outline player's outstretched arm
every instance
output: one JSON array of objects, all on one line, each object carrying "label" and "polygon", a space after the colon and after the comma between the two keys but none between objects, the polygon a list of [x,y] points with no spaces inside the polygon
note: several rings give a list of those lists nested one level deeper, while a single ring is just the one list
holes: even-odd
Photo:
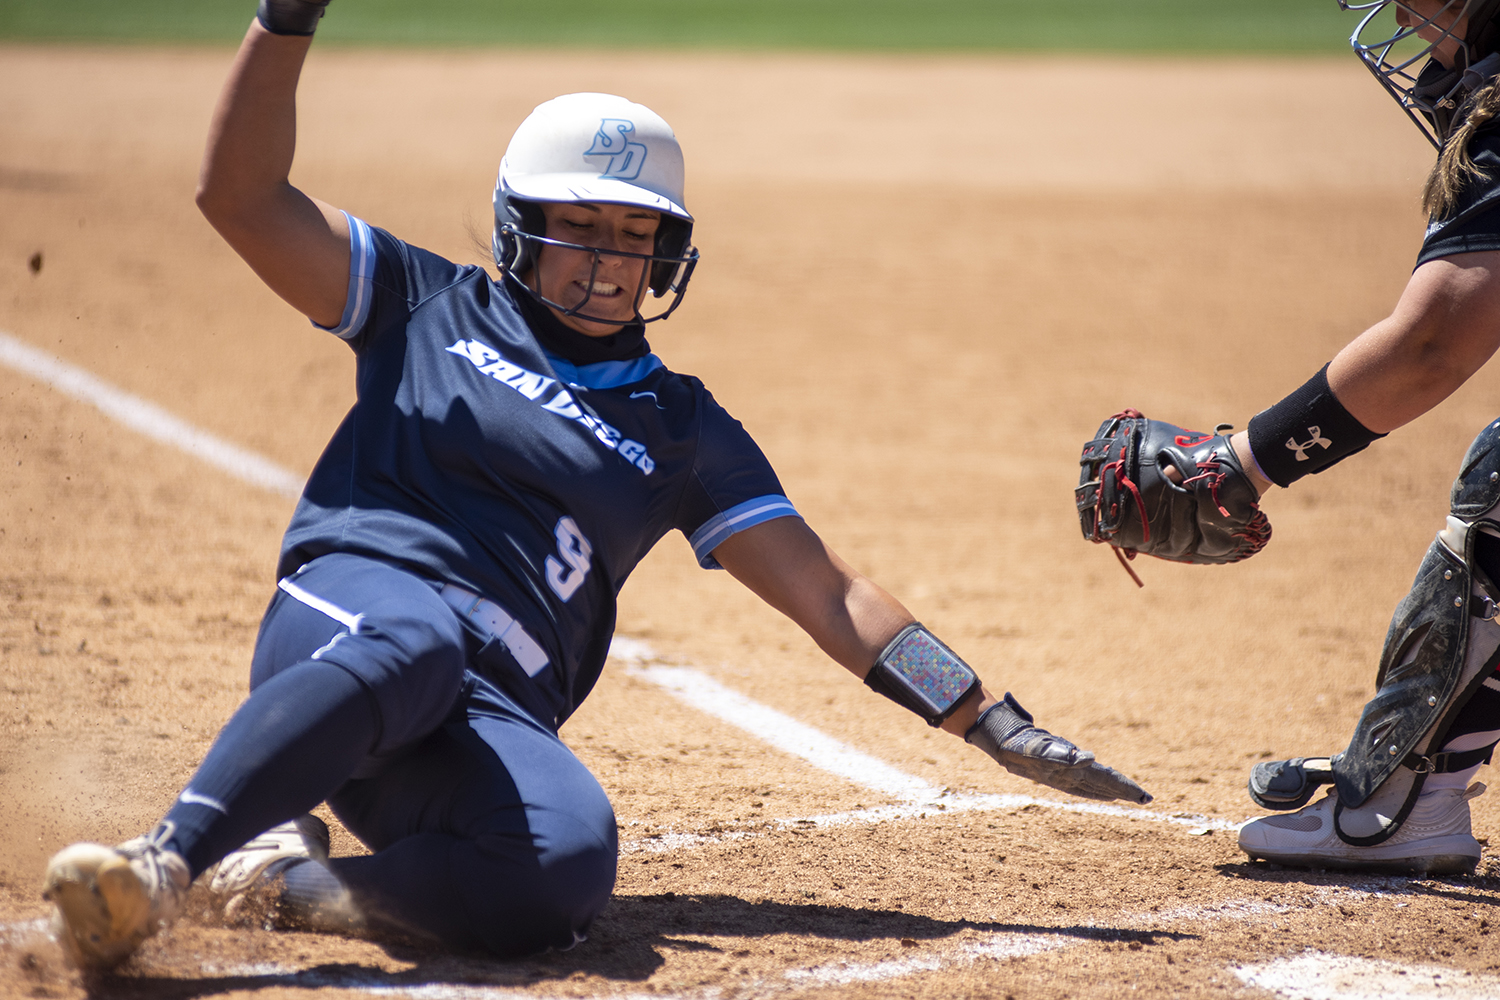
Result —
[{"label": "player's outstretched arm", "polygon": [[714,550],[714,557],[742,583],[805,630],[828,655],[878,691],[939,727],[979,747],[1012,773],[1082,797],[1147,802],[1152,797],[1125,775],[1097,763],[1093,754],[1033,725],[1033,719],[1009,693],[1000,700],[986,690],[973,670],[915,620],[911,613],[890,594],[849,567],[799,518],[779,518],[733,535]]},{"label": "player's outstretched arm", "polygon": [[[1326,369],[1326,382],[1333,397],[1373,438],[1390,432],[1429,411],[1453,393],[1500,349],[1500,252],[1488,251],[1457,255],[1430,261],[1416,269],[1391,315],[1364,332],[1340,351]],[[1253,454],[1273,470],[1270,478],[1252,461],[1252,432],[1242,431],[1232,439],[1254,482],[1262,493],[1272,485],[1289,485],[1302,466],[1328,457],[1313,435],[1306,434],[1308,419],[1299,419],[1292,426],[1303,434],[1288,440],[1297,445],[1307,439],[1305,462],[1297,463],[1295,448],[1290,448],[1292,463],[1281,462],[1289,445],[1279,435],[1256,434]],[[1265,412],[1292,405],[1286,400]],[[1326,428],[1320,428],[1320,437],[1327,438]],[[1324,460],[1316,470],[1333,463]]]},{"label": "player's outstretched arm", "polygon": [[[294,16],[322,6],[303,0],[264,0],[260,16],[248,30],[225,85],[214,116],[201,170],[196,202],[206,218],[272,290],[305,315],[324,326],[336,326],[343,314],[349,278],[350,250],[347,222],[339,211],[302,193],[288,182],[296,140],[295,94],[300,71],[312,38],[309,23]],[[276,34],[264,26],[267,22],[281,30],[307,29],[308,33]]]}]

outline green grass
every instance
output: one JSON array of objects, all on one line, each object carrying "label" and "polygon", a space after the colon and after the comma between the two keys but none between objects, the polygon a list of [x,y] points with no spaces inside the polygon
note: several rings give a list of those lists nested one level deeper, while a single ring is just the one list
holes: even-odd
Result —
[{"label": "green grass", "polygon": [[[417,45],[620,46],[858,50],[1081,51],[1127,53],[1342,53],[1356,17],[1339,11],[1334,0],[335,0],[318,34],[324,43]],[[129,42],[236,42],[254,13],[254,0],[0,0],[0,39]]]}]

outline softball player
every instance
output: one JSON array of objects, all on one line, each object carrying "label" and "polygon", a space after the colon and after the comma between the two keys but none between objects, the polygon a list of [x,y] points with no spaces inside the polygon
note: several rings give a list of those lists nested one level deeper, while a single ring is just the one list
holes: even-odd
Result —
[{"label": "softball player", "polygon": [[[1340,0],[1342,8],[1365,13],[1350,41],[1369,69],[1440,152],[1424,194],[1430,220],[1414,271],[1392,314],[1353,340],[1301,388],[1257,416],[1229,442],[1258,494],[1328,467],[1436,406],[1489,360],[1500,344],[1500,53],[1500,0]],[[1445,873],[1472,871],[1481,849],[1471,832],[1469,802],[1485,789],[1471,781],[1500,738],[1500,627],[1495,623],[1500,580],[1500,433],[1499,420],[1480,431],[1452,488],[1451,513],[1420,566],[1411,591],[1396,610],[1380,663],[1377,695],[1366,708],[1344,753],[1259,764],[1250,776],[1250,796],[1265,808],[1290,812],[1249,821],[1239,832],[1239,847],[1251,856],[1290,865]],[[1313,805],[1304,805],[1327,783],[1335,786]]]},{"label": "softball player", "polygon": [[[337,931],[399,933],[507,956],[576,944],[611,894],[616,868],[616,823],[604,791],[556,734],[597,680],[609,647],[619,588],[653,544],[674,527],[685,534],[704,568],[725,567],[871,687],[987,752],[1006,768],[1081,796],[1150,800],[1137,784],[1036,726],[1012,696],[992,697],[972,670],[880,588],[850,569],[803,523],[756,443],[695,378],[670,372],[646,345],[643,326],[675,310],[696,265],[679,145],[666,123],[645,107],[605,94],[572,94],[540,105],[515,133],[498,173],[493,249],[501,280],[412,246],[290,186],[296,81],[326,0],[262,0],[227,82],[212,127],[197,201],[207,218],[273,290],[354,351],[358,399],[314,469],[283,541],[278,586],[257,638],[248,697],[154,831],[115,847],[75,844],[51,859],[44,884],[58,911],[60,937],[84,963],[113,965],[174,916],[192,879],[218,864],[209,887],[231,913],[251,908],[285,924]],[[324,800],[373,854],[328,860],[326,829],[307,812]]]}]

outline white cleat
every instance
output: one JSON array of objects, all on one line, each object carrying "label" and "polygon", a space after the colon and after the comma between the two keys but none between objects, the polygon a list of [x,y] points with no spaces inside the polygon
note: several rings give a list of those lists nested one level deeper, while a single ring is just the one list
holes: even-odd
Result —
[{"label": "white cleat", "polygon": [[226,920],[233,922],[246,917],[263,917],[274,902],[273,884],[275,879],[293,865],[310,860],[326,864],[331,846],[328,826],[320,819],[309,814],[276,826],[259,835],[220,861],[209,882],[209,889],[222,903]]},{"label": "white cleat", "polygon": [[[1481,847],[1471,833],[1469,801],[1484,792],[1486,786],[1476,782],[1466,790],[1436,789],[1422,793],[1405,822],[1390,838],[1374,846],[1358,847],[1343,842],[1334,830],[1333,817],[1337,792],[1330,790],[1321,800],[1294,812],[1275,814],[1248,821],[1239,828],[1238,847],[1252,858],[1294,867],[1339,869],[1391,873],[1447,875],[1473,872],[1481,856]],[[1342,823],[1347,831],[1359,813],[1370,809],[1368,804],[1359,810],[1344,810]]]},{"label": "white cleat", "polygon": [[125,960],[143,941],[171,922],[181,908],[192,880],[188,866],[182,856],[159,846],[173,831],[165,825],[153,835],[139,837],[113,848],[91,843],[74,844],[60,851],[48,863],[44,885],[44,897],[55,904],[54,930],[63,947],[78,964],[107,970]]}]

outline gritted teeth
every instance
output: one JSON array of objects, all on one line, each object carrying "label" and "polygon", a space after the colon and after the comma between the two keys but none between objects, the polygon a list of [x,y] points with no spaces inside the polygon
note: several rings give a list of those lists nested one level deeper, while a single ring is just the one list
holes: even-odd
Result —
[{"label": "gritted teeth", "polygon": [[577,282],[580,286],[584,288],[592,295],[611,296],[619,292],[620,286],[612,283],[601,281],[595,281],[591,283]]}]

